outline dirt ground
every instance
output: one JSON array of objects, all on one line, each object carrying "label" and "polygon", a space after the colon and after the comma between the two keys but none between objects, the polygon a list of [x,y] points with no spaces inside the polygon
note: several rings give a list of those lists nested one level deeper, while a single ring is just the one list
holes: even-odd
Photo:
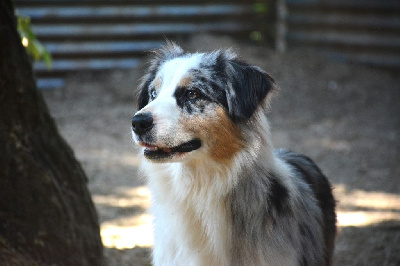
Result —
[{"label": "dirt ground", "polygon": [[[272,75],[280,87],[280,94],[274,98],[269,115],[275,147],[285,147],[308,155],[320,166],[334,185],[334,191],[338,204],[338,217],[339,233],[335,250],[334,265],[400,265],[400,76],[393,72],[334,62],[315,56],[308,52],[298,51],[282,54],[264,48],[237,42],[225,37],[200,36],[185,42],[183,46],[191,51],[201,51],[230,46],[247,61],[261,67]],[[133,93],[142,72],[139,68],[126,71],[74,75],[69,79],[64,89],[42,92],[62,134],[72,147],[84,167],[89,178],[88,184],[98,211],[106,257],[109,265],[149,265],[149,251],[152,244],[151,229],[151,218],[146,211],[150,204],[150,194],[143,179],[138,176],[138,159],[134,145],[131,140],[130,120],[135,111]]]}]

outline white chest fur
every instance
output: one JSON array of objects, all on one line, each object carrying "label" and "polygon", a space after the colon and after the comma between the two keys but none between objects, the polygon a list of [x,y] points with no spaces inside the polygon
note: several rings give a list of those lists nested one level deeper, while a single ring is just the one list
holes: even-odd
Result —
[{"label": "white chest fur", "polygon": [[232,178],[218,173],[227,173],[226,169],[219,171],[213,171],[214,176],[210,177],[206,167],[200,167],[204,169],[198,173],[189,170],[180,163],[165,165],[151,164],[145,161],[142,167],[153,174],[149,178],[149,185],[153,195],[153,201],[152,212],[154,216],[154,227],[155,243],[153,257],[155,265],[229,265],[229,259],[231,226],[229,222],[230,208],[230,203],[227,197],[235,182]]}]

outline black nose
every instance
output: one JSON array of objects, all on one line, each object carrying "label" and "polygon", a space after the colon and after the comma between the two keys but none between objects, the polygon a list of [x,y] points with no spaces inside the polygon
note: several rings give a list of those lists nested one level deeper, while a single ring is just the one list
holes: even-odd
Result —
[{"label": "black nose", "polygon": [[139,114],[135,115],[132,119],[132,129],[136,134],[140,135],[145,133],[150,130],[153,126],[153,118],[151,114],[147,113],[142,113],[144,114]]}]

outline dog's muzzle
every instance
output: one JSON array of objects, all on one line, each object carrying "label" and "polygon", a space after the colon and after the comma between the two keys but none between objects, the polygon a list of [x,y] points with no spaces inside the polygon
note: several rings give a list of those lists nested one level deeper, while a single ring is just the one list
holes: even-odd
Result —
[{"label": "dog's muzzle", "polygon": [[142,113],[144,114],[139,114],[135,115],[132,119],[132,129],[134,133],[138,135],[142,135],[146,133],[152,129],[154,124],[153,123],[153,118],[151,114],[149,113]]},{"label": "dog's muzzle", "polygon": [[143,155],[147,158],[154,161],[159,161],[188,153],[198,149],[203,145],[200,139],[194,138],[188,141],[183,142],[176,146],[159,146],[154,143],[153,135],[149,134],[145,134],[150,132],[154,126],[153,117],[151,113],[139,113],[132,118],[132,130],[136,135],[138,139],[138,144],[144,148]]}]

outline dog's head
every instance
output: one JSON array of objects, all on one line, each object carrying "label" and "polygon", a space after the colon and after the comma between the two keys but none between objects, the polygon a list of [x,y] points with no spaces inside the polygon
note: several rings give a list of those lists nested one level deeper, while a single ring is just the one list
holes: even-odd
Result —
[{"label": "dog's head", "polygon": [[207,156],[217,161],[225,161],[231,158],[245,146],[245,140],[239,126],[249,120],[260,106],[263,106],[269,93],[275,88],[273,79],[261,69],[242,62],[230,51],[217,51],[209,53],[199,53],[189,54],[183,53],[182,49],[173,43],[169,43],[166,47],[155,52],[155,56],[139,88],[138,106],[139,110],[132,119],[132,128],[135,142],[143,148],[144,157],[155,162],[173,162],[193,159]]}]

